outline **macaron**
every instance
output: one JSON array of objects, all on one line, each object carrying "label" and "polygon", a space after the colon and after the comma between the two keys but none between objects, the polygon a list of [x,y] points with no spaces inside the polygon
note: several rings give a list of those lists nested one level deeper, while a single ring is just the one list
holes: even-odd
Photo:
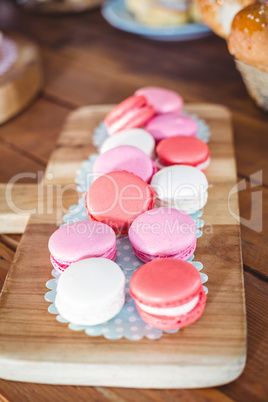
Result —
[{"label": "macaron", "polygon": [[120,132],[113,136],[108,137],[101,146],[100,153],[103,153],[109,150],[118,146],[127,145],[134,146],[140,149],[147,155],[150,157],[154,157],[155,146],[155,142],[153,137],[145,130],[140,128],[125,130]]},{"label": "macaron", "polygon": [[175,208],[189,213],[193,213],[203,208],[207,202],[208,194],[207,190],[208,188],[208,182],[206,176],[201,170],[191,166],[183,165],[175,165],[166,167],[156,173],[153,177],[151,182],[151,186],[154,190],[156,194],[156,206],[160,207],[164,206]]},{"label": "macaron", "polygon": [[158,115],[154,117],[145,125],[145,129],[152,135],[157,143],[162,140],[166,138],[183,135],[184,136],[197,137],[198,123],[192,118],[190,116],[186,116],[179,113],[170,113],[162,115]]},{"label": "macaron", "polygon": [[152,118],[155,113],[153,106],[149,105],[145,97],[143,96],[135,96],[135,95],[128,98],[119,104],[108,113],[104,120],[109,136],[117,133],[118,132],[127,129],[142,127],[148,120]]},{"label": "macaron", "polygon": [[123,145],[109,150],[104,153],[99,155],[96,160],[93,166],[93,171],[94,179],[104,174],[116,171],[127,171],[133,173],[148,183],[150,182],[152,177],[156,172],[156,168],[155,164],[152,159],[143,152],[143,151],[136,147],[127,145]]},{"label": "macaron", "polygon": [[59,278],[56,292],[55,305],[60,315],[66,320],[77,325],[97,325],[109,320],[118,314],[124,305],[125,297],[125,277],[118,264],[110,260],[103,258],[89,258],[77,262],[71,265]]},{"label": "macaron", "polygon": [[166,89],[159,87],[145,87],[138,89],[135,93],[135,95],[144,96],[149,104],[153,106],[156,114],[162,114],[176,112],[181,112],[183,105],[183,100],[181,96],[175,92],[171,90]]},{"label": "macaron", "polygon": [[174,165],[178,164],[189,165],[197,168],[203,171],[207,168],[210,162],[210,153],[207,144],[203,141],[197,138],[193,137],[181,136],[172,137],[165,139],[158,143],[156,151],[158,157],[156,163],[157,167],[160,169],[166,166]]},{"label": "macaron", "polygon": [[116,245],[116,237],[114,231],[107,225],[103,223],[86,220],[65,225],[56,230],[51,236],[48,243],[48,247],[51,254],[50,258],[53,266],[56,269],[60,272],[63,272],[73,263],[86,258],[95,257],[100,257],[115,260],[117,252]]},{"label": "macaron", "polygon": [[174,330],[182,328],[191,324],[197,320],[204,311],[206,300],[206,295],[202,285],[201,276],[195,267],[191,264],[185,261],[170,258],[166,259],[158,259],[141,266],[132,276],[130,282],[130,294],[134,300],[138,311],[142,319],[148,324],[156,328],[164,330]]},{"label": "macaron", "polygon": [[129,239],[132,245],[134,252],[141,261],[147,262],[161,258],[173,258],[182,260],[186,260],[193,255],[196,245],[196,226],[194,221],[190,215],[177,209],[161,207],[163,208],[156,208],[150,211],[145,212],[135,219],[129,230]]},{"label": "macaron", "polygon": [[101,176],[93,182],[85,196],[85,203],[90,219],[105,223],[111,227],[118,234],[126,234],[129,227],[136,218],[142,213],[153,208],[155,203],[155,193],[147,183],[133,173],[123,171],[118,172],[112,172]]}]

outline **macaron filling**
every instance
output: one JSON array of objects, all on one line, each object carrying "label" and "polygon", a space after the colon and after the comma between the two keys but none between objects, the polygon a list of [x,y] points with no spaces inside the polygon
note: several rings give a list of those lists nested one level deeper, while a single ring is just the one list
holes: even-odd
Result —
[{"label": "macaron filling", "polygon": [[[51,253],[50,258],[51,262],[54,268],[57,270],[61,272],[64,272],[66,268],[67,268],[72,264],[78,261],[79,260],[73,261],[60,261],[62,260],[55,258]],[[115,246],[105,252],[101,255],[89,255],[83,258],[95,258],[97,257],[106,258],[114,261],[116,258],[117,254],[117,250],[116,245]]]},{"label": "macaron filling", "polygon": [[161,207],[176,208],[181,210],[186,211],[189,213],[193,213],[201,209],[206,205],[208,197],[208,192],[206,191],[199,195],[199,197],[186,198],[180,197],[172,199],[167,199],[160,197],[156,197],[156,205],[157,207]]},{"label": "macaron filling", "polygon": [[203,170],[208,166],[210,159],[210,154],[209,149],[206,143],[199,138],[184,136],[174,136],[176,137],[167,138],[163,140],[158,144],[156,149],[156,153],[158,157],[156,163],[158,168],[163,168],[167,166],[178,165],[188,165]]},{"label": "macaron filling", "polygon": [[198,271],[191,263],[170,258],[164,259],[157,259],[139,267],[134,273],[131,278],[129,288],[130,295],[134,300],[138,311],[142,319],[148,324],[159,329],[170,330],[182,328],[195,322],[202,315],[206,302],[206,295],[202,283],[201,275]]},{"label": "macaron filling", "polygon": [[[156,158],[155,161],[155,165],[158,170],[160,170],[168,166],[177,165],[179,165],[179,163],[173,163],[169,164],[169,163],[166,164],[158,158]],[[194,164],[190,166],[192,166],[195,167],[202,171],[206,170],[210,163],[210,157],[209,157],[203,162],[199,163],[195,165]]]},{"label": "macaron filling", "polygon": [[170,258],[179,259],[184,261],[186,260],[193,254],[196,247],[196,239],[195,242],[189,246],[189,247],[182,251],[178,253],[171,255],[159,255],[147,254],[139,250],[132,245],[133,249],[134,252],[139,259],[145,262],[149,262],[159,258]]},{"label": "macaron filling", "polygon": [[132,96],[119,104],[105,117],[104,121],[107,128],[109,134],[112,135],[124,129],[128,129],[143,126],[154,114],[154,108],[150,105],[147,104],[147,99],[143,96]]},{"label": "macaron filling", "polygon": [[176,317],[182,315],[184,315],[188,313],[194,309],[198,303],[200,298],[199,296],[200,295],[196,296],[190,301],[184,304],[174,307],[166,308],[162,308],[154,307],[146,305],[143,304],[138,301],[136,301],[137,305],[144,311],[150,314],[158,316]]}]

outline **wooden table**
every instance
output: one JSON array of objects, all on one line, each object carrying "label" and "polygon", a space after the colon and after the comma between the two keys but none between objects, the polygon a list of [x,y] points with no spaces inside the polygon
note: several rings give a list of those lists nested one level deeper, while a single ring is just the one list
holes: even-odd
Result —
[{"label": "wooden table", "polygon": [[[171,401],[175,400],[186,401],[256,401],[267,400],[268,390],[267,380],[268,370],[267,332],[268,320],[267,304],[268,284],[268,250],[267,245],[268,223],[268,160],[267,156],[268,142],[268,117],[255,106],[248,96],[224,41],[214,36],[189,42],[161,43],[148,40],[113,29],[101,17],[98,10],[81,15],[61,17],[42,17],[29,15],[18,8],[9,0],[0,1],[0,30],[16,31],[35,40],[41,45],[46,80],[44,93],[29,109],[15,119],[0,128],[0,182],[8,182],[13,175],[22,172],[36,173],[44,170],[47,162],[65,118],[70,111],[82,105],[116,103],[133,93],[136,88],[147,85],[157,85],[173,89],[181,94],[187,102],[211,102],[223,104],[231,109],[233,117],[238,175],[238,180],[245,180],[249,188],[238,193],[242,218],[250,219],[251,209],[251,193],[261,190],[263,195],[263,229],[259,233],[241,225],[248,326],[248,359],[245,371],[237,381],[215,389],[190,390],[144,390],[96,387],[58,386],[17,383],[0,380],[0,400],[7,401],[87,401],[91,400],[102,401],[108,400],[115,401]],[[21,235],[0,235],[0,288],[4,281]],[[262,185],[250,188],[250,175],[263,170]],[[34,183],[33,178],[19,181]]]}]

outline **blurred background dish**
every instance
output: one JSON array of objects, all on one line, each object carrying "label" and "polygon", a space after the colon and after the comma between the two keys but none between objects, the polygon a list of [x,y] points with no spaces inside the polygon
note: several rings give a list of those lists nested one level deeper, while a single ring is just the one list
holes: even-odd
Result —
[{"label": "blurred background dish", "polygon": [[102,8],[102,15],[111,25],[121,30],[147,37],[147,38],[165,41],[189,40],[205,36],[211,32],[209,28],[200,22],[193,22],[193,19],[198,20],[198,13],[194,3],[182,1],[165,1],[143,0],[113,0],[104,4]]},{"label": "blurred background dish", "polygon": [[81,12],[97,7],[102,4],[106,0],[17,0],[17,3],[27,10],[42,14],[42,13],[46,14],[69,13]]},{"label": "blurred background dish", "polygon": [[137,21],[150,26],[173,26],[185,24],[189,22],[201,22],[200,16],[196,8],[196,1],[194,0],[132,0],[125,0],[125,5],[128,11],[132,13]]}]

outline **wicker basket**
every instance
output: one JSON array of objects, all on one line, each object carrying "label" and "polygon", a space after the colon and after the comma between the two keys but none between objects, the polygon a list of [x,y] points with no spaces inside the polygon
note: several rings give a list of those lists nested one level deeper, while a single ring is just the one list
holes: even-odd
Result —
[{"label": "wicker basket", "polygon": [[268,73],[260,70],[241,61],[235,60],[237,69],[238,69],[241,75],[246,87],[249,94],[254,100],[258,106],[260,106],[263,110],[268,111]]}]

